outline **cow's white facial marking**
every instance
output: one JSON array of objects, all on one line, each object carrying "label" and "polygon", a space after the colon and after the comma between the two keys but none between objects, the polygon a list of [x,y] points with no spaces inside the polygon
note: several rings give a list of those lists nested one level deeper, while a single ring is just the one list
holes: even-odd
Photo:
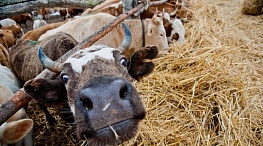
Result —
[{"label": "cow's white facial marking", "polygon": [[102,45],[95,45],[88,48],[86,48],[82,50],[80,50],[75,53],[64,62],[66,63],[70,63],[73,68],[74,71],[80,73],[82,72],[82,66],[86,64],[90,61],[96,57],[102,57],[109,60],[114,60],[113,51],[117,49],[113,48],[112,48]]},{"label": "cow's white facial marking", "polygon": [[70,104],[70,109],[74,116],[75,116],[75,105],[74,104]]}]

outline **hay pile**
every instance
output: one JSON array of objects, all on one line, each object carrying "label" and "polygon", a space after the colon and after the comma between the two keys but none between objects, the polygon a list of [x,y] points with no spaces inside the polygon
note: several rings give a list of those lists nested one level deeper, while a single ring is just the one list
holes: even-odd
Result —
[{"label": "hay pile", "polygon": [[[141,82],[136,83],[137,87],[147,111],[146,119],[141,122],[137,136],[128,142],[122,144],[123,146],[130,145],[218,145],[263,145],[263,52],[263,16],[246,16],[241,13],[242,0],[231,1],[229,0],[192,0],[193,6],[194,17],[189,23],[185,24],[186,32],[186,42],[181,45],[174,43],[171,47],[170,52],[161,54],[161,57],[155,60],[156,66],[155,72]],[[51,128],[46,125],[40,125],[46,122],[41,111],[35,110],[32,117],[36,118],[35,123],[36,127],[34,128],[36,145],[84,145],[81,141],[74,140],[74,135],[71,135],[72,130],[70,126],[60,121],[55,127]]]}]

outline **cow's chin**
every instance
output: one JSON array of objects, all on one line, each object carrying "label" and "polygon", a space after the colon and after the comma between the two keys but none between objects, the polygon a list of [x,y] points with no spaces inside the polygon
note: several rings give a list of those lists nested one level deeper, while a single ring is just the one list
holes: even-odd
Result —
[{"label": "cow's chin", "polygon": [[129,119],[124,121],[123,121],[110,126],[99,129],[95,131],[94,130],[92,135],[83,133],[84,137],[88,138],[87,141],[87,145],[90,146],[96,145],[97,146],[116,145],[120,144],[128,140],[129,140],[135,136],[138,128],[138,126],[139,120]]}]

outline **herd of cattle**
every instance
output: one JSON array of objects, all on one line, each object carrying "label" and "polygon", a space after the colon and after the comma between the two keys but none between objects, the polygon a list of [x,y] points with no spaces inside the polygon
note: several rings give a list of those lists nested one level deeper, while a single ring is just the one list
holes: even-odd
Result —
[{"label": "herd of cattle", "polygon": [[[59,59],[62,55],[71,50],[86,38],[97,32],[103,27],[116,19],[123,11],[121,0],[106,0],[105,2],[91,9],[86,10],[69,8],[57,8],[51,9],[43,8],[37,11],[26,14],[17,15],[0,21],[0,73],[1,77],[0,84],[0,103],[5,101],[16,92],[23,87],[27,93],[37,100],[45,112],[47,121],[52,125],[56,122],[52,115],[47,110],[46,106],[52,106],[57,107],[59,115],[66,121],[76,124],[77,134],[79,139],[89,139],[89,144],[114,145],[121,143],[128,140],[133,137],[136,133],[139,121],[145,117],[145,110],[137,92],[132,82],[134,80],[138,81],[153,71],[154,65],[150,60],[157,57],[159,51],[167,50],[171,42],[178,41],[180,44],[184,42],[185,30],[183,24],[187,22],[192,15],[189,2],[185,0],[171,0],[163,4],[148,7],[145,11],[141,13],[139,18],[128,19],[116,27],[92,46],[76,52],[69,57],[64,63],[60,63],[53,61]],[[33,120],[28,118],[24,109],[21,109],[7,121],[0,126],[0,144],[6,144],[15,143],[18,145],[33,145],[32,134]],[[33,79],[46,68],[59,74],[52,80],[46,79]],[[54,13],[59,13],[64,21],[55,23],[47,24],[45,20]],[[34,22],[33,29],[24,34],[21,24],[27,26],[27,21]],[[69,112],[59,110],[67,108]]]}]

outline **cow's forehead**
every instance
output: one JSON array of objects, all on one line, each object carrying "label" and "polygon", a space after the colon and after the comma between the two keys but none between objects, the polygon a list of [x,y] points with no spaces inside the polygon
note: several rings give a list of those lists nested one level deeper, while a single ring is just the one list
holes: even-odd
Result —
[{"label": "cow's forehead", "polygon": [[75,72],[81,73],[82,69],[82,66],[86,64],[90,61],[96,57],[101,57],[110,60],[114,60],[113,51],[117,49],[109,47],[102,45],[95,45],[81,50],[80,50],[75,53],[66,60],[65,63],[70,63],[72,67]]}]

